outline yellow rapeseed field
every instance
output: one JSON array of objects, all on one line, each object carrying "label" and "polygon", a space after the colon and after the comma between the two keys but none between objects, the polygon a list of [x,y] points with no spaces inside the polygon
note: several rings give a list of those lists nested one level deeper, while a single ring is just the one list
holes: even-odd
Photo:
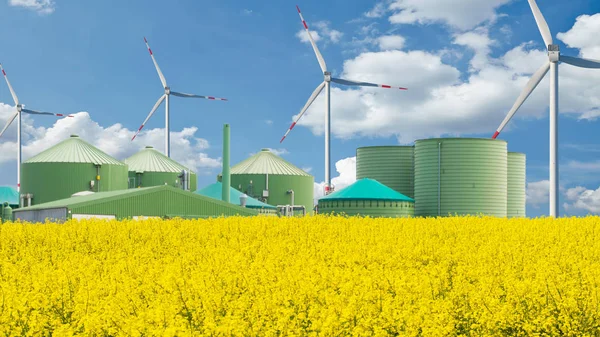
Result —
[{"label": "yellow rapeseed field", "polygon": [[74,221],[63,224],[30,224],[8,223],[0,226],[0,336],[188,336],[192,335],[247,336],[364,335],[399,336],[598,336],[600,332],[600,217],[552,219],[501,219],[481,217],[461,217],[437,219],[367,219],[315,216],[295,219],[262,217],[248,218],[237,217],[208,220]]}]

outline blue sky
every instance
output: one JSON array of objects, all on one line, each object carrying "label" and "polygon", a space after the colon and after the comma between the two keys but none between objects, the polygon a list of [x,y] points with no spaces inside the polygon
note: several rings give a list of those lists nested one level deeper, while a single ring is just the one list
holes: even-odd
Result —
[{"label": "blue sky", "polygon": [[[25,119],[25,159],[75,132],[121,160],[148,144],[163,148],[164,106],[158,109],[136,142],[129,141],[163,91],[142,39],[145,35],[172,90],[228,98],[228,102],[171,97],[172,157],[198,170],[200,187],[213,182],[219,169],[223,123],[232,125],[232,164],[265,147],[280,150],[283,157],[314,175],[316,183],[323,182],[322,95],[317,100],[283,144],[278,143],[294,117],[323,78],[310,44],[301,41],[302,25],[292,1],[173,1],[169,3],[150,1],[0,0],[0,59],[21,101],[29,108],[64,113],[78,113],[76,119],[60,120],[45,116]],[[308,0],[298,3],[310,27],[320,37],[317,43],[333,75],[408,87],[407,92],[335,87],[332,91],[332,162],[342,171],[334,182],[340,187],[353,180],[352,158],[358,146],[408,144],[416,139],[441,136],[491,137],[531,74],[543,63],[544,45],[526,0],[451,0],[320,1]],[[600,100],[600,74],[560,67],[560,115],[561,214],[578,215],[600,211],[600,144],[597,135]],[[527,153],[528,216],[547,215],[548,143],[548,88],[545,79],[499,137],[508,141],[509,150]],[[600,59],[600,3],[593,0],[537,1],[563,54]],[[0,185],[16,185],[16,164],[13,149],[17,137],[13,128],[0,141]],[[3,126],[14,105],[4,81],[0,89],[0,122]]]}]

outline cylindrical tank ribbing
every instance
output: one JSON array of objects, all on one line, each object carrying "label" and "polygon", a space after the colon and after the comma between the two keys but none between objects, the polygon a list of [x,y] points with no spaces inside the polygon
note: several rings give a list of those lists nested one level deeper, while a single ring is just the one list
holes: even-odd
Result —
[{"label": "cylindrical tank ribbing", "polygon": [[507,142],[500,140],[472,138],[441,138],[435,139],[416,140],[415,145],[415,216],[477,215],[481,214],[502,217],[506,217],[507,213]]},{"label": "cylindrical tank ribbing", "polygon": [[507,159],[507,217],[526,217],[526,157],[524,153],[508,152]]},{"label": "cylindrical tank ribbing", "polygon": [[318,210],[319,214],[342,214],[348,216],[390,217],[388,218],[405,217],[410,217],[414,216],[414,202],[383,200],[318,200]]},{"label": "cylindrical tank ribbing", "polygon": [[229,124],[224,124],[223,131],[223,164],[222,181],[222,200],[230,203],[230,188],[231,184],[230,175],[230,129]]},{"label": "cylindrical tank ribbing", "polygon": [[414,198],[414,146],[372,146],[358,148],[356,152],[356,180],[367,178],[374,179],[400,193],[411,198]]}]

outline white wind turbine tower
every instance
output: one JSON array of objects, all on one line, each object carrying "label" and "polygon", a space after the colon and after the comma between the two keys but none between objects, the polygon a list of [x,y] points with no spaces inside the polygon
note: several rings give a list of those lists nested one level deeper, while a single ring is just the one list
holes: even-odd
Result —
[{"label": "white wind turbine tower", "polygon": [[0,133],[0,138],[16,118],[17,120],[17,191],[21,192],[20,191],[21,173],[20,171],[22,154],[21,131],[21,119],[22,113],[26,113],[36,115],[50,115],[62,117],[64,116],[69,117],[73,117],[75,116],[46,112],[42,112],[23,108],[25,105],[20,103],[20,102],[7,77],[6,73],[1,64],[0,65],[0,69],[5,79],[10,91],[12,97],[15,104],[16,112],[10,117],[9,117],[8,121]]},{"label": "white wind turbine tower", "polygon": [[345,79],[333,78],[328,70],[325,62],[311,35],[306,22],[303,17],[299,7],[296,6],[298,12],[303,25],[306,31],[311,44],[313,48],[324,76],[324,80],[314,91],[296,119],[291,125],[280,141],[280,144],[284,140],[313,102],[325,86],[326,93],[325,136],[325,194],[329,194],[331,191],[330,167],[331,169],[330,156],[330,112],[330,83],[333,82],[344,85],[351,86],[378,87],[382,88],[406,90],[408,88],[398,87],[394,87],[387,85],[377,84],[365,82],[359,82]]},{"label": "white wind turbine tower", "polygon": [[553,43],[553,39],[548,26],[542,14],[534,0],[528,0],[536,22],[548,51],[548,61],[538,70],[533,75],[507,115],[495,133],[492,138],[496,138],[512,117],[540,82],[549,70],[550,70],[550,149],[549,174],[550,187],[549,188],[549,211],[551,217],[558,217],[558,63],[563,62],[577,67],[586,68],[600,68],[600,61],[560,55],[559,46]]},{"label": "white wind turbine tower", "polygon": [[169,107],[170,95],[187,98],[200,98],[212,100],[227,101],[227,99],[210,96],[206,96],[191,94],[176,92],[171,90],[155,59],[152,51],[145,37],[143,37],[162,84],[164,88],[164,93],[155,104],[153,108],[131,140],[133,141],[159,106],[165,99],[165,155],[170,158],[170,139],[169,116]]}]

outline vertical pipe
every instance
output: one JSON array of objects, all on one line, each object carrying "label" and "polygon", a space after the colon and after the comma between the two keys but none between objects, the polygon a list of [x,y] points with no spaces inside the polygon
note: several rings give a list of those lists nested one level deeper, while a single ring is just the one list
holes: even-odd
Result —
[{"label": "vertical pipe", "polygon": [[222,200],[226,202],[230,202],[230,128],[229,124],[224,124],[223,131],[223,160],[222,183]]},{"label": "vertical pipe", "polygon": [[169,116],[169,102],[170,94],[167,94],[165,100],[165,155],[170,158],[170,135]]},{"label": "vertical pipe", "polygon": [[21,134],[21,108],[19,105],[17,108],[18,112],[17,121],[17,148],[18,146],[17,155],[17,190],[20,194],[21,172],[21,159],[22,155]]},{"label": "vertical pipe", "polygon": [[441,214],[441,142],[438,142],[438,216],[442,215]]},{"label": "vertical pipe", "polygon": [[325,126],[325,131],[324,129],[325,137],[325,184],[326,194],[328,193],[331,186],[330,173],[330,167],[331,169],[330,160],[330,123],[331,119],[330,112],[330,82],[326,80],[326,103]]},{"label": "vertical pipe", "polygon": [[549,179],[550,183],[549,200],[549,212],[551,217],[558,217],[558,138],[558,62],[551,62],[550,69],[550,154]]}]

